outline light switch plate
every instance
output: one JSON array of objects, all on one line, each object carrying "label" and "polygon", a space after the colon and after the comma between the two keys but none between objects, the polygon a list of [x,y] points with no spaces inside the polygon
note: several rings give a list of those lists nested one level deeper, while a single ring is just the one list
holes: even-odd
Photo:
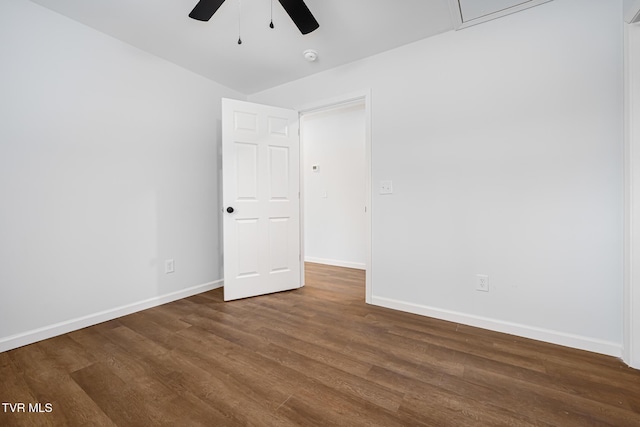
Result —
[{"label": "light switch plate", "polygon": [[175,271],[175,263],[173,259],[169,259],[165,260],[165,273],[167,274],[176,272]]},{"label": "light switch plate", "polygon": [[380,194],[392,194],[393,192],[393,188],[392,181],[388,180],[384,180],[386,181],[380,181],[379,195]]}]

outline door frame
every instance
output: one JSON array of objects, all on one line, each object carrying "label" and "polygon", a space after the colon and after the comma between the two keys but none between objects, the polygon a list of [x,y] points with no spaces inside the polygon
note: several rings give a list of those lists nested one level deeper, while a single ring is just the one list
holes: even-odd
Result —
[{"label": "door frame", "polygon": [[[294,108],[299,113],[300,137],[300,164],[303,165],[304,157],[304,146],[302,142],[302,115],[310,113],[328,110],[354,103],[363,102],[365,109],[365,220],[365,244],[366,248],[365,271],[365,302],[371,305],[372,297],[372,214],[373,209],[371,193],[372,189],[372,172],[371,113],[371,89],[366,89],[331,98],[320,100]],[[300,206],[301,282],[304,287],[304,276],[305,272],[304,265],[305,254],[304,249],[304,177],[304,169],[300,167]]]},{"label": "door frame", "polygon": [[640,104],[640,80],[636,77],[640,69],[640,55],[638,51],[640,44],[640,23],[632,24],[624,23],[624,167],[624,196],[625,200],[624,239],[624,279],[623,308],[623,335],[622,356],[624,361],[633,368],[640,369],[640,259],[637,254],[640,250],[640,120],[637,115]]}]

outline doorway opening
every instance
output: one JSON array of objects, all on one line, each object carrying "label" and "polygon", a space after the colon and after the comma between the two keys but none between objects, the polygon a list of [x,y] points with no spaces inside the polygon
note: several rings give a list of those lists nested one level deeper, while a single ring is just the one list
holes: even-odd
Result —
[{"label": "doorway opening", "polygon": [[371,271],[370,144],[369,119],[370,111],[368,93],[357,96],[323,103],[301,110],[300,114],[301,176],[301,227],[304,282],[304,262],[357,269],[365,272],[365,300],[370,303],[371,287]]}]

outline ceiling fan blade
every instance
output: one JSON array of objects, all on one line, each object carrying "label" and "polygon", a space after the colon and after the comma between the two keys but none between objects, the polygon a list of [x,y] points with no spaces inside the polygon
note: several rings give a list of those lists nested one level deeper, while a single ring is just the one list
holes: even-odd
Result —
[{"label": "ceiling fan blade", "polygon": [[209,21],[213,15],[224,2],[226,0],[200,0],[193,10],[189,13],[189,17],[197,20],[204,21]]},{"label": "ceiling fan blade", "polygon": [[315,30],[320,26],[306,5],[303,0],[279,0],[279,1],[285,10],[299,29],[302,34],[307,34]]}]

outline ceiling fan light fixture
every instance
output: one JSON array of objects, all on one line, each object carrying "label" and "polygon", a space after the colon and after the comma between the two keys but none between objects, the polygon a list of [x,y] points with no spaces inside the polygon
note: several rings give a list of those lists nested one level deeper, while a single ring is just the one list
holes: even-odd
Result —
[{"label": "ceiling fan light fixture", "polygon": [[317,51],[316,51],[312,49],[308,49],[303,52],[303,56],[306,61],[311,62],[315,62],[317,59],[318,55]]}]

